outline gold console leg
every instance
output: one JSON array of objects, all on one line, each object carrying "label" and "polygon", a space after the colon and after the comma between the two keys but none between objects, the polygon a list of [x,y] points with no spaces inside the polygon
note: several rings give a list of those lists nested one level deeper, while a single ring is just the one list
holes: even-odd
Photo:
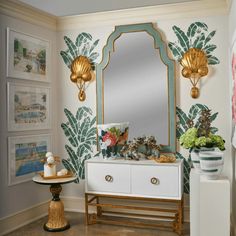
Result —
[{"label": "gold console leg", "polygon": [[47,231],[53,232],[62,231],[68,229],[70,226],[66,219],[65,220],[64,211],[64,206],[62,202],[59,197],[62,188],[60,184],[52,184],[50,188],[50,192],[51,192],[53,197],[49,205],[48,214],[48,222],[44,225],[44,229]]}]

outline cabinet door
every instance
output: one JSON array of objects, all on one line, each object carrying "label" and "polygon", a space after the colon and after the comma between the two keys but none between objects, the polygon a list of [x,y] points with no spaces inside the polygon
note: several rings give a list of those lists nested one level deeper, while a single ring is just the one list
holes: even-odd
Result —
[{"label": "cabinet door", "polygon": [[179,168],[176,166],[141,166],[136,165],[132,166],[131,177],[132,194],[139,195],[150,196],[164,198],[181,198],[180,193],[180,183],[179,178],[180,180]]},{"label": "cabinet door", "polygon": [[130,167],[129,165],[119,164],[93,163],[88,163],[87,170],[87,191],[100,192],[121,193],[130,193]]}]

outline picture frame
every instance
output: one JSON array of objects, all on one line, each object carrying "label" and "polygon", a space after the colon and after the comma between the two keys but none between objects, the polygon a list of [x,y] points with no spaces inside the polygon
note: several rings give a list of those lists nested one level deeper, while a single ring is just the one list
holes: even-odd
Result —
[{"label": "picture frame", "polygon": [[50,82],[50,77],[49,73],[51,53],[50,52],[50,42],[46,40],[27,34],[19,32],[13,29],[7,28],[7,77],[15,78],[19,79],[32,80],[43,82]]},{"label": "picture frame", "polygon": [[35,130],[50,129],[51,122],[50,117],[50,88],[42,86],[33,86],[21,83],[21,84],[14,83],[8,82],[7,86],[8,102],[8,131],[20,131]]},{"label": "picture frame", "polygon": [[39,160],[42,160],[45,156],[46,152],[50,151],[52,146],[52,139],[50,134],[39,134],[41,135],[18,136],[8,137],[8,186],[14,185],[32,180],[32,177],[39,171],[43,171],[43,163]]}]

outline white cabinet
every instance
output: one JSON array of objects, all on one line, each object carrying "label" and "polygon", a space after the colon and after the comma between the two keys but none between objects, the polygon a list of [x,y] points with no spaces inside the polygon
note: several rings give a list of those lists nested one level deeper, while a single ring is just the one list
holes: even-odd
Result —
[{"label": "white cabinet", "polygon": [[[138,161],[120,160],[122,159],[111,160],[107,160],[100,158],[95,158],[86,161],[86,176],[85,209],[86,223],[89,224],[101,223],[122,224],[141,227],[160,227],[164,229],[169,228],[180,235],[182,235],[183,209],[183,200],[182,196],[183,192],[183,163],[180,159],[173,163],[169,163],[161,164],[151,160]],[[124,217],[132,218],[136,221],[122,220]],[[157,221],[161,219],[165,222],[160,223]],[[157,204],[162,204],[161,207]],[[110,218],[111,214],[114,217]],[[117,216],[116,220],[113,218]],[[139,218],[142,222],[138,221]]]},{"label": "white cabinet", "polygon": [[182,161],[178,160],[174,163],[160,164],[150,160],[139,161],[117,160],[106,160],[99,158],[94,158],[86,161],[86,193],[99,193],[114,194],[144,197],[170,199],[181,199],[183,190],[182,177]]}]

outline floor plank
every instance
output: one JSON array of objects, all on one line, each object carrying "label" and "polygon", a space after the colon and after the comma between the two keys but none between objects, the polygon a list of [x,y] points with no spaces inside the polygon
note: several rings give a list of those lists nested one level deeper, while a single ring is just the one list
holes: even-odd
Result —
[{"label": "floor plank", "polygon": [[[45,217],[8,234],[5,236],[177,236],[177,234],[169,231],[165,231],[156,229],[144,229],[131,227],[119,226],[108,225],[102,224],[98,224],[86,226],[84,222],[84,214],[78,213],[66,212],[66,217],[69,221],[71,226],[68,230],[61,232],[54,233],[44,231],[43,228],[44,223],[47,221],[47,217]],[[189,236],[189,224],[185,223],[184,226],[184,236]]]}]

